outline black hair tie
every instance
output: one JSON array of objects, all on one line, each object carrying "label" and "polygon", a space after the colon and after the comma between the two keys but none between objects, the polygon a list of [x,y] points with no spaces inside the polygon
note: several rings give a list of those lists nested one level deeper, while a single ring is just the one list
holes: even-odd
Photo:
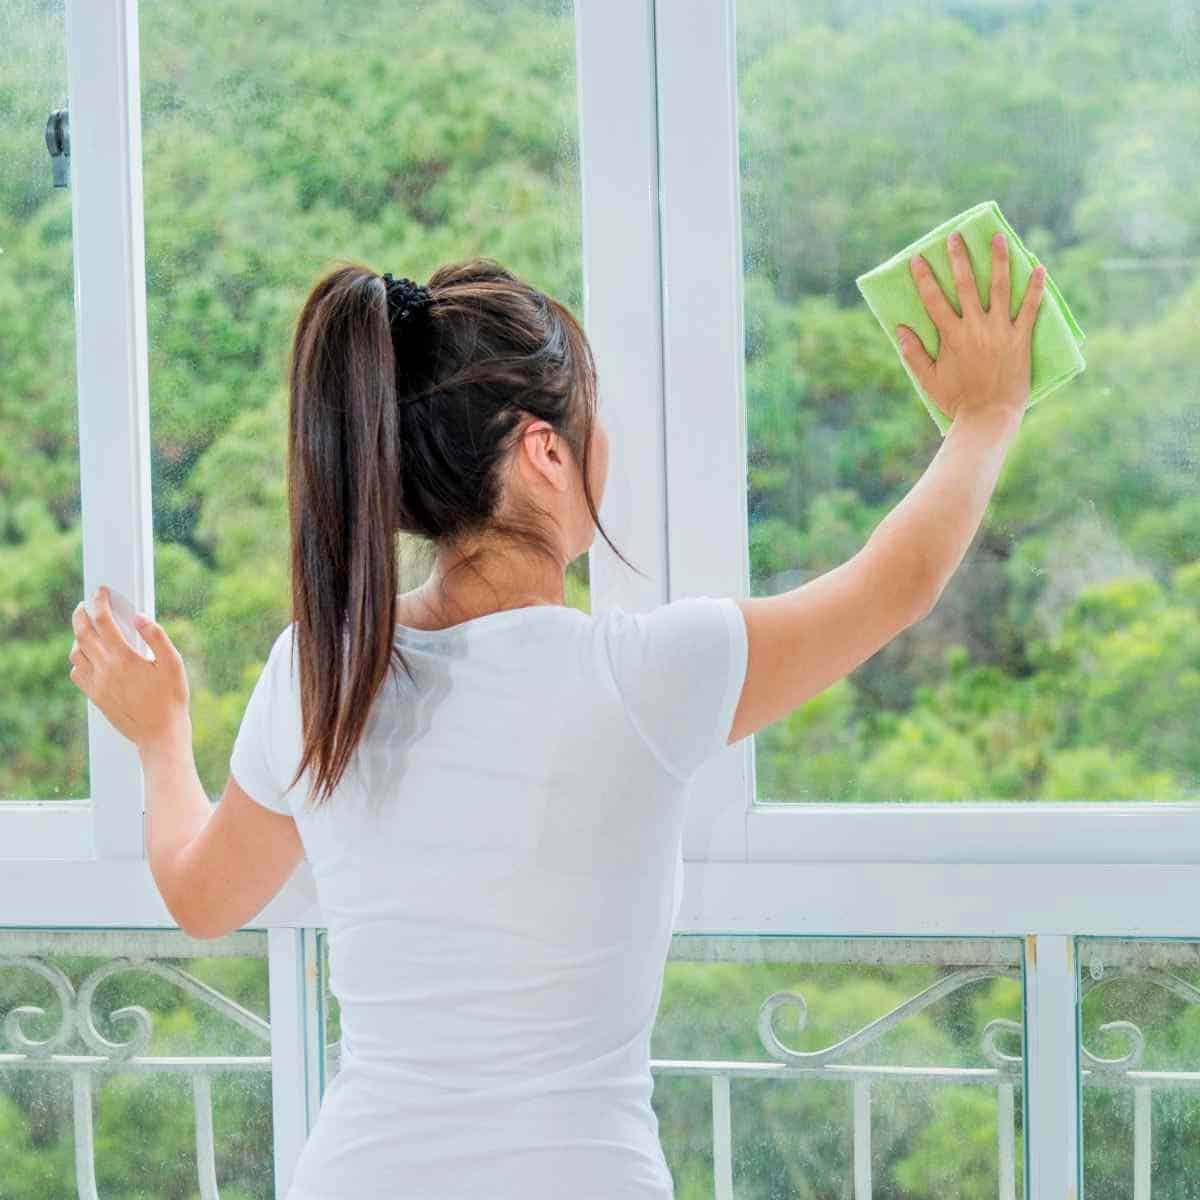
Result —
[{"label": "black hair tie", "polygon": [[413,324],[413,315],[427,307],[432,301],[432,297],[427,287],[416,284],[413,280],[403,277],[396,279],[389,273],[382,276],[385,285],[388,307],[388,316],[394,330]]},{"label": "black hair tie", "polygon": [[[410,335],[417,322],[416,318],[433,302],[428,288],[404,277],[397,279],[388,273],[382,276],[386,292],[389,325],[398,368],[402,358],[399,347],[402,334]],[[428,391],[421,390],[400,400],[400,408],[406,408],[414,402],[428,398]],[[410,343],[404,362],[412,359],[412,348]]]}]

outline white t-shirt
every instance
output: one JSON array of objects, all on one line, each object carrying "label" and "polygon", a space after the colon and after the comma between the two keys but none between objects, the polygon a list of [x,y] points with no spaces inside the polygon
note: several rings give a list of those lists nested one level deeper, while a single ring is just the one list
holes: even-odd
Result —
[{"label": "white t-shirt", "polygon": [[291,624],[278,636],[249,702],[231,756],[231,773],[255,801],[295,817],[328,924],[331,988],[341,1007],[341,1062],[298,1163],[287,1200],[668,1200],[674,1194],[650,1099],[649,1042],[681,890],[681,839],[689,781],[700,766],[726,745],[747,668],[747,629],[733,599],[696,595],[639,614],[616,608],[592,616],[562,605],[500,610],[440,631],[397,626],[396,639],[416,678],[390,671],[349,769],[325,806],[304,810],[308,771],[291,791],[284,790],[300,757],[300,703]]}]

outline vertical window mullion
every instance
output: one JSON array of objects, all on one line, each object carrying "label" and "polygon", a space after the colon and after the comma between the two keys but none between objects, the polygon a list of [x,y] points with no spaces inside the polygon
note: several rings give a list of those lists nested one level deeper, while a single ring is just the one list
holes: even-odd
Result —
[{"label": "vertical window mullion", "polygon": [[[67,0],[66,14],[73,233],[84,593],[89,598],[101,583],[123,591],[140,610],[154,612],[149,424],[137,12],[135,0]],[[144,852],[141,772],[134,747],[89,702],[88,721],[95,857],[141,857]]]},{"label": "vertical window mullion", "polygon": [[[659,107],[667,485],[671,598],[698,594],[749,595],[745,402],[743,392],[742,256],[741,251],[735,26],[733,0],[701,5],[657,3],[655,18]],[[753,793],[753,739],[747,739],[707,762],[694,780],[683,852],[687,859],[745,859],[747,846],[746,816]]]},{"label": "vertical window mullion", "polygon": [[648,578],[629,572],[598,535],[588,553],[592,612],[618,606],[638,611],[668,600],[657,189],[657,159],[652,0],[616,0],[603,4],[575,5],[585,319],[587,331],[597,362],[602,420],[611,438],[609,473],[600,515],[613,542]]},{"label": "vertical window mullion", "polygon": [[290,1187],[300,1153],[315,1122],[320,1106],[323,1075],[321,1059],[325,1047],[319,1024],[324,1018],[323,998],[320,993],[315,929],[277,927],[268,930],[269,988],[272,1071],[272,1111],[276,1199],[283,1200]]},{"label": "vertical window mullion", "polygon": [[1025,957],[1026,1003],[1026,1142],[1027,1184],[1025,1193],[1029,1200],[1070,1200],[1080,1194],[1079,1146],[1078,1014],[1074,943],[1070,936],[1037,934],[1026,937]]}]

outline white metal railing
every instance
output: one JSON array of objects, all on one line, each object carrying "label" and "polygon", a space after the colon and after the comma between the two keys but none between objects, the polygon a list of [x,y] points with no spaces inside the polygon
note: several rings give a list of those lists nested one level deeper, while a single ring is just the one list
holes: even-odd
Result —
[{"label": "white metal railing", "polygon": [[[716,1200],[730,1200],[734,1197],[732,1171],[732,1122],[730,1079],[837,1079],[847,1084],[850,1094],[855,1200],[868,1200],[872,1193],[871,1168],[871,1090],[873,1081],[902,1079],[929,1084],[983,1085],[997,1089],[997,1144],[1000,1200],[1016,1200],[1016,1148],[1015,1133],[1016,1091],[1022,1082],[1003,1069],[969,1068],[921,1068],[835,1065],[821,1068],[798,1068],[775,1063],[745,1062],[651,1060],[654,1075],[709,1076],[712,1086],[714,1193]],[[1081,1072],[1083,1086],[1129,1088],[1134,1094],[1134,1200],[1151,1200],[1151,1105],[1154,1090],[1200,1089],[1200,1072],[1128,1071],[1115,1079],[1085,1068]]]},{"label": "white metal railing", "polygon": [[869,1200],[872,1193],[871,1166],[872,1083],[877,1080],[901,1080],[931,1084],[985,1085],[998,1089],[998,1114],[999,1200],[1015,1200],[1015,1092],[1021,1081],[1004,1068],[963,1068],[909,1067],[836,1064],[818,1068],[794,1067],[778,1063],[746,1062],[651,1060],[652,1074],[667,1076],[709,1076],[712,1085],[714,1195],[717,1200],[730,1200],[734,1197],[732,1171],[732,1118],[729,1082],[734,1078],[762,1080],[801,1079],[840,1080],[848,1085],[851,1117],[855,1200]]},{"label": "white metal railing", "polygon": [[99,1073],[121,1071],[162,1072],[185,1075],[191,1078],[194,1113],[195,1143],[200,1200],[219,1200],[216,1177],[211,1091],[211,1075],[220,1071],[256,1073],[271,1071],[271,1056],[213,1056],[135,1057],[116,1063],[105,1056],[59,1055],[37,1058],[14,1054],[0,1054],[0,1070],[69,1071],[72,1078],[72,1097],[75,1151],[75,1176],[79,1200],[99,1200],[95,1172],[93,1114],[94,1079]]},{"label": "white metal railing", "polygon": [[[35,931],[5,932],[4,947],[19,952],[0,954],[0,969],[19,968],[42,977],[60,1001],[61,1015],[57,1028],[46,1038],[31,1037],[22,1026],[27,1019],[46,1020],[46,1008],[31,1004],[15,1006],[3,1014],[2,1031],[10,1052],[0,1053],[0,1071],[67,1072],[71,1075],[76,1187],[79,1200],[99,1200],[95,1171],[93,1097],[97,1077],[127,1071],[184,1075],[191,1080],[198,1184],[201,1200],[219,1200],[216,1177],[211,1088],[212,1074],[219,1072],[270,1073],[272,1066],[271,1054],[230,1056],[146,1056],[153,1032],[153,1015],[141,1005],[128,1005],[111,1011],[108,1020],[131,1031],[126,1041],[111,1041],[98,1030],[93,1009],[96,987],[113,975],[133,971],[159,976],[239,1026],[270,1047],[270,1022],[176,965],[149,957],[155,953],[176,956],[195,943],[174,931],[138,931],[135,952],[119,954],[87,973],[77,988],[63,970],[45,955],[45,935]],[[77,953],[91,956],[131,945],[128,932],[98,931],[84,934],[55,933],[58,953]],[[240,933],[206,944],[200,954],[262,956],[266,948],[261,934]],[[77,1037],[92,1053],[66,1053],[65,1048]]]},{"label": "white metal railing", "polygon": [[[869,1200],[872,1193],[872,1108],[877,1082],[988,1087],[997,1091],[998,1200],[1016,1200],[1016,1093],[1024,1086],[1021,1024],[1000,1018],[984,1027],[980,1048],[988,1067],[901,1066],[841,1061],[874,1042],[903,1021],[965,986],[994,978],[1020,978],[1020,970],[997,954],[993,961],[976,966],[965,962],[876,1020],[830,1046],[810,1051],[795,1050],[781,1042],[772,1022],[780,1008],[794,1011],[801,1029],[808,1018],[804,997],[795,991],[776,991],[761,1004],[758,1025],[759,1042],[774,1061],[651,1060],[654,1076],[698,1076],[710,1079],[715,1199],[734,1198],[731,1080],[837,1081],[846,1087],[852,1140],[854,1200]],[[63,1014],[57,1029],[44,1039],[32,1038],[22,1026],[27,1018],[46,1018],[44,1007],[19,1005],[3,1014],[2,1029],[11,1052],[0,1053],[0,1070],[68,1072],[72,1080],[76,1186],[80,1200],[99,1200],[95,1175],[93,1101],[96,1078],[117,1071],[162,1072],[187,1076],[191,1083],[199,1193],[203,1200],[218,1200],[210,1079],[217,1072],[269,1073],[271,1056],[147,1056],[153,1018],[142,1006],[128,1005],[110,1012],[109,1019],[132,1030],[127,1041],[110,1041],[98,1031],[92,1009],[96,986],[116,973],[137,970],[162,977],[270,1045],[270,1023],[175,965],[142,957],[118,956],[87,973],[77,990],[60,967],[35,953],[0,955],[0,968],[18,967],[43,977],[59,997]],[[1101,1033],[1126,1037],[1130,1048],[1117,1058],[1102,1058],[1080,1046],[1080,1077],[1083,1087],[1131,1089],[1134,1102],[1133,1158],[1134,1200],[1151,1200],[1152,1099],[1155,1089],[1200,1089],[1200,1072],[1142,1070],[1145,1036],[1132,1021],[1114,1021],[1098,1027]],[[1162,966],[1134,960],[1132,952],[1095,947],[1082,961],[1080,995],[1125,975],[1153,983],[1188,1004],[1200,1004],[1200,990]],[[713,953],[712,945],[675,943],[678,958],[701,958]],[[783,953],[831,955],[837,947],[800,947],[792,943],[774,948]],[[896,960],[912,948],[886,943],[870,953]],[[326,1045],[328,1077],[336,1072],[340,1046]],[[76,1034],[93,1053],[66,1053],[66,1045]],[[753,950],[744,942],[717,950],[734,958]],[[223,952],[255,951],[256,942],[227,946]],[[1007,1054],[999,1045],[1000,1038],[1012,1038],[1017,1052]],[[80,946],[95,950],[103,938],[92,935]]]},{"label": "white metal railing", "polygon": [[710,1076],[712,1093],[714,1186],[715,1200],[733,1199],[731,1079],[816,1079],[845,1081],[849,1088],[851,1104],[854,1200],[871,1200],[871,1156],[872,1085],[875,1080],[990,1086],[998,1091],[999,1200],[1015,1200],[1015,1091],[1022,1081],[1023,1054],[1004,1054],[997,1042],[1002,1035],[1022,1036],[1020,1023],[1004,1019],[993,1020],[984,1028],[981,1050],[992,1066],[984,1068],[914,1067],[846,1063],[838,1061],[881,1039],[888,1031],[948,995],[976,982],[998,978],[1020,978],[1020,968],[1003,961],[1003,948],[997,947],[985,965],[970,965],[951,971],[874,1021],[826,1048],[800,1052],[781,1043],[772,1022],[778,1010],[790,1007],[798,1012],[798,1029],[806,1025],[808,1010],[803,996],[795,991],[777,991],[763,1002],[758,1017],[758,1035],[763,1048],[777,1062],[711,1062],[651,1060],[652,1074]]},{"label": "white metal railing", "polygon": [[[966,964],[972,955],[992,960],[954,970],[873,1022],[831,1046],[803,1053],[782,1045],[772,1024],[775,1011],[788,1005],[799,1011],[799,1029],[806,1023],[807,1005],[797,992],[778,992],[764,1000],[758,1020],[759,1041],[776,1062],[750,1062],[651,1060],[653,1074],[710,1077],[713,1130],[714,1193],[716,1200],[733,1199],[731,1079],[839,1079],[849,1088],[855,1200],[871,1200],[871,1155],[872,1085],[876,1080],[994,1087],[997,1093],[998,1200],[1016,1200],[1016,1090],[1023,1085],[1024,1054],[1004,1054],[997,1042],[1003,1034],[1024,1040],[1020,1023],[998,1018],[983,1029],[982,1054],[992,1065],[986,1068],[905,1067],[843,1063],[836,1061],[874,1041],[908,1017],[963,986],[989,978],[1020,977],[1019,969],[1006,961],[1002,944],[963,943],[959,950]],[[1132,1089],[1134,1100],[1134,1200],[1151,1200],[1152,1099],[1155,1090],[1200,1088],[1200,1072],[1141,1070],[1146,1038],[1139,1027],[1131,1021],[1113,1021],[1098,1026],[1098,1033],[1127,1037],[1130,1047],[1121,1057],[1103,1058],[1079,1046],[1081,1087]],[[1079,982],[1080,998],[1115,979],[1132,976],[1160,987],[1190,1005],[1200,1004],[1200,990],[1166,968],[1198,965],[1200,952],[1195,944],[1085,943]],[[672,953],[684,958],[754,957],[755,947],[747,940],[720,946],[697,938],[693,950],[678,942]],[[920,953],[914,943],[866,943],[864,961],[912,962]],[[837,947],[790,942],[780,947],[799,961],[831,961]]]}]

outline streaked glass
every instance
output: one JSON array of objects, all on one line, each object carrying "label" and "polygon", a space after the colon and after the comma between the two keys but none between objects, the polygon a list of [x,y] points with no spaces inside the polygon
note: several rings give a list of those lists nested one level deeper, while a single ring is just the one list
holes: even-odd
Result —
[{"label": "streaked glass", "polygon": [[1200,397],[1195,386],[1200,350],[1200,21],[1195,6],[1171,0],[1017,3],[988,0],[737,0],[737,60],[745,293],[751,592],[763,596],[800,586],[852,557],[925,471],[942,440],[853,281],[936,225],[980,201],[993,199],[1048,267],[1086,332],[1087,372],[1028,411],[978,536],[932,613],[840,681],[756,737],[758,800],[808,803],[1178,801],[1197,799],[1200,751],[1192,732],[1200,705]]},{"label": "streaked glass", "polygon": [[1134,940],[1083,938],[1076,942],[1080,995],[1082,1144],[1083,1183],[1085,1200],[1117,1200],[1191,1196],[1195,1189],[1200,1139],[1200,942],[1180,940]]},{"label": "streaked glass", "polygon": [[68,108],[64,0],[0,0],[0,428],[0,712],[0,800],[78,800],[90,795],[86,698],[69,677],[73,610],[83,595],[71,190],[55,186],[45,132],[50,113]]},{"label": "streaked glass", "polygon": [[200,943],[177,931],[91,930],[63,931],[0,929],[0,1194],[7,1200],[34,1200],[81,1195],[157,1197],[202,1195],[204,1183],[215,1183],[223,1197],[270,1200],[274,1197],[271,1066],[266,933],[247,931]]},{"label": "streaked glass", "polygon": [[[440,263],[477,254],[493,256],[582,315],[582,262],[573,11],[570,0],[384,0],[353,8],[316,0],[220,0],[202,5],[146,0],[139,6],[156,588],[159,616],[190,664],[198,771],[214,799],[224,787],[232,743],[250,691],[274,639],[291,620],[286,484],[287,359],[294,320],[317,277],[345,259],[422,282]],[[402,591],[418,585],[427,567],[427,546],[402,537]],[[586,554],[570,567],[566,603],[589,610]]]}]

